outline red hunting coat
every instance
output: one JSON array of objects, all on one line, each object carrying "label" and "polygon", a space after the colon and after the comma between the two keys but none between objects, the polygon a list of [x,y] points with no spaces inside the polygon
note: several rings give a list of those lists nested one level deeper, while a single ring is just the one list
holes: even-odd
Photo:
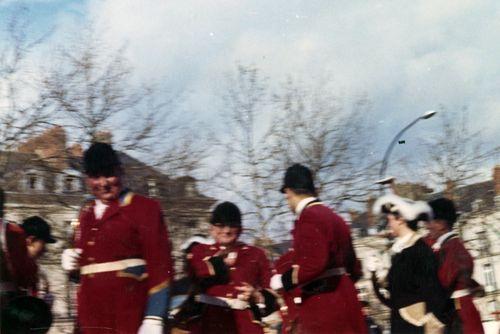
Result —
[{"label": "red hunting coat", "polygon": [[168,287],[173,276],[171,249],[167,229],[164,223],[159,203],[148,198],[128,192],[108,207],[101,219],[95,219],[93,207],[93,202],[82,210],[76,240],[76,247],[83,249],[79,266],[112,262],[127,259],[144,259],[146,264],[120,270],[85,275],[81,275],[81,284],[78,294],[78,319],[81,333],[136,333],[142,322],[144,316],[149,314],[150,310],[157,308],[151,315],[164,316],[166,309]]},{"label": "red hunting coat", "polygon": [[[362,314],[353,279],[359,275],[359,263],[356,258],[352,242],[349,228],[342,218],[320,202],[311,202],[301,213],[296,221],[292,233],[293,239],[292,268],[283,274],[282,279],[285,290],[290,291],[301,286],[302,302],[295,307],[297,332],[303,334],[340,333],[368,333],[367,327]],[[327,285],[331,287],[324,292],[305,293],[309,284],[313,285],[321,280],[326,271],[334,268],[344,268],[348,273],[329,277]]]},{"label": "red hunting coat", "polygon": [[[477,287],[477,283],[472,278],[474,262],[471,256],[460,239],[457,235],[453,235],[444,241],[439,249],[434,250],[439,262],[438,276],[441,284],[452,298],[454,292],[458,293],[466,289],[472,289]],[[484,333],[480,316],[473,302],[473,296],[470,294],[454,298],[455,302],[455,307],[459,319],[458,326],[462,327],[463,333],[468,334]],[[437,241],[426,236],[425,241],[431,247]]]},{"label": "red hunting coat", "polygon": [[[260,290],[269,288],[271,272],[270,263],[262,249],[239,242],[229,251],[238,253],[234,266],[228,267],[224,264],[222,257],[215,255],[221,250],[221,246],[217,244],[213,245],[199,244],[194,246],[188,256],[190,272],[199,285],[201,293],[211,296],[236,299],[241,292],[234,288],[238,286],[242,286],[245,282]],[[263,326],[249,309],[240,310],[205,304],[198,327],[201,333],[240,333],[245,334],[264,333]]]}]

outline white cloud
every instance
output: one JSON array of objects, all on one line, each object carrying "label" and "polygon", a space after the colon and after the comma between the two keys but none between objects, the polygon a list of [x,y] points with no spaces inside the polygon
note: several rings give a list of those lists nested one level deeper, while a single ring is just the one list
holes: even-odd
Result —
[{"label": "white cloud", "polygon": [[[112,48],[128,43],[127,55],[141,80],[149,81],[163,79],[166,85],[190,92],[189,105],[204,113],[213,111],[218,108],[211,96],[226,72],[234,68],[235,62],[252,63],[261,68],[271,79],[271,83],[283,81],[286,75],[303,78],[330,75],[346,95],[364,92],[373,100],[373,112],[382,122],[379,140],[382,148],[401,126],[426,110],[436,109],[440,103],[454,108],[466,105],[476,113],[475,129],[484,128],[487,133],[499,133],[498,108],[500,101],[500,72],[498,34],[500,30],[500,2],[493,0],[480,2],[471,0],[422,0],[407,2],[386,0],[372,1],[316,1],[312,2],[283,0],[271,1],[248,0],[244,1],[216,0],[199,1],[127,0],[92,0],[85,3],[87,7],[83,13],[96,21],[106,43]],[[66,30],[75,13],[62,10],[59,16],[59,30]],[[433,123],[427,123],[425,129],[433,127]]]}]

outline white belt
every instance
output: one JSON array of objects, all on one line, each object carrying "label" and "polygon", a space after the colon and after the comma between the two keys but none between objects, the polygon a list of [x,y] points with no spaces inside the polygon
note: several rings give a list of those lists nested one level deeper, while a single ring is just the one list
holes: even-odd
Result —
[{"label": "white belt", "polygon": [[17,291],[16,285],[12,282],[0,282],[0,292],[10,292]]},{"label": "white belt", "polygon": [[249,306],[248,302],[238,299],[232,298],[216,297],[204,294],[196,295],[196,301],[206,304],[223,307],[229,308],[237,310],[244,310],[250,307]]},{"label": "white belt", "polygon": [[127,259],[111,262],[100,263],[85,265],[80,268],[80,274],[85,275],[97,273],[107,272],[123,270],[127,268],[146,264],[146,260],[137,258],[133,258],[131,259]]},{"label": "white belt", "polygon": [[457,290],[452,293],[451,296],[452,299],[460,298],[465,296],[470,295],[471,292],[470,291],[467,287],[466,289]]}]

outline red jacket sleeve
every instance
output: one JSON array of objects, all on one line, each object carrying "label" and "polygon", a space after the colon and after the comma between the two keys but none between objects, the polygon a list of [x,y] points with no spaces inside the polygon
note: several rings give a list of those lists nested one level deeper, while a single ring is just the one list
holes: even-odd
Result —
[{"label": "red jacket sleeve", "polygon": [[169,285],[170,281],[174,276],[172,259],[171,258],[171,247],[168,235],[168,231],[163,219],[162,210],[157,202],[152,202],[153,204],[144,207],[140,220],[138,231],[142,250],[142,255],[146,263],[146,267],[148,275],[148,283],[149,293],[151,294]]},{"label": "red jacket sleeve", "polygon": [[223,276],[227,275],[228,269],[224,262],[222,257],[218,256],[213,256],[207,255],[206,249],[206,245],[199,244],[194,246],[188,256],[189,265],[191,274],[198,278],[205,278],[217,276]]}]

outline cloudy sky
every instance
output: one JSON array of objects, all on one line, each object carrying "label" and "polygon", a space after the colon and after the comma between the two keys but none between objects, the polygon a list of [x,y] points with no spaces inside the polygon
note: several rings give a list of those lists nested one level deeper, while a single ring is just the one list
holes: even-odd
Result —
[{"label": "cloudy sky", "polygon": [[[112,48],[127,44],[127,56],[136,71],[137,79],[143,81],[160,81],[171,90],[188,92],[186,103],[190,111],[205,119],[210,119],[218,107],[213,97],[214,86],[238,63],[256,65],[270,78],[271,85],[281,82],[289,75],[307,82],[326,75],[335,82],[338,91],[347,96],[366,94],[374,105],[368,118],[376,124],[377,130],[375,154],[381,156],[394,134],[411,121],[428,110],[444,105],[452,110],[467,106],[471,113],[471,129],[482,131],[482,137],[489,146],[499,145],[500,119],[500,4],[497,0],[422,0],[410,1],[378,0],[368,1],[337,0],[311,1],[289,0],[196,0],[170,1],[164,0],[28,1],[0,0],[0,20],[4,20],[9,10],[23,2],[30,10],[34,32],[56,27],[51,43],[57,44],[88,21],[94,21],[106,43]],[[420,139],[430,136],[438,129],[439,120],[434,118],[418,124],[407,133],[405,146],[397,146],[394,156],[410,152],[418,145]],[[489,175],[494,161],[484,169]]]}]

